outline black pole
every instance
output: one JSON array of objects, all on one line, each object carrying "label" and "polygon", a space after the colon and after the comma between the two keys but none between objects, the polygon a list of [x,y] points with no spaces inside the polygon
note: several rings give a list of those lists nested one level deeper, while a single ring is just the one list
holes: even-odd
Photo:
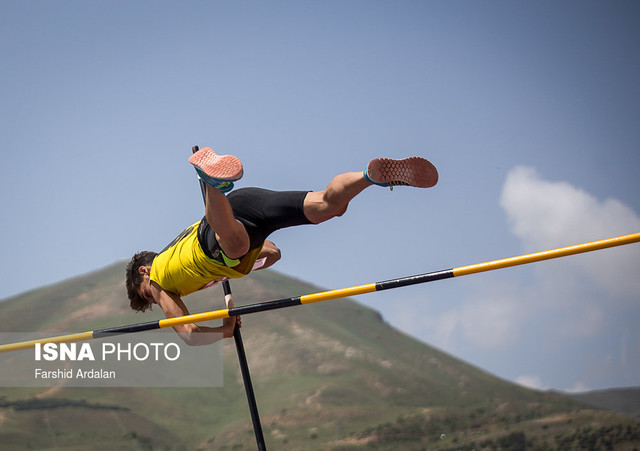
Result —
[{"label": "black pole", "polygon": [[[236,325],[234,332],[234,339],[238,356],[239,363],[244,384],[255,435],[258,448],[259,451],[267,450],[266,448],[258,410],[249,369],[243,344],[240,328]],[[225,280],[222,285],[227,303],[232,298],[229,280]]]},{"label": "black pole", "polygon": [[[256,401],[242,338],[240,328],[236,326],[233,334],[237,352],[240,367],[252,421],[257,444],[259,451],[266,451],[266,447],[260,420]],[[232,298],[231,290],[229,281],[225,280],[222,285],[225,296],[225,301],[229,302]],[[206,187],[204,182],[198,177],[203,198],[206,207]],[[199,150],[199,146],[192,146],[193,154]]]},{"label": "black pole", "polygon": [[[198,178],[202,196],[205,207],[206,209],[206,186],[198,174]],[[192,149],[192,153],[196,153],[199,149],[199,146],[193,146]]]}]

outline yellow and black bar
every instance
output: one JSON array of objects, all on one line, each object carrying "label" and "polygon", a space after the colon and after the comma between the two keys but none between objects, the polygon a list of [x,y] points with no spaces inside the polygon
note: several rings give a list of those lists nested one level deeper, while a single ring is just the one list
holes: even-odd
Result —
[{"label": "yellow and black bar", "polygon": [[340,289],[327,291],[243,306],[136,324],[28,341],[0,345],[0,353],[31,348],[37,343],[82,341],[110,336],[151,330],[248,314],[313,303],[391,289],[494,270],[552,259],[640,242],[640,233],[628,235],[530,254],[439,271]]}]

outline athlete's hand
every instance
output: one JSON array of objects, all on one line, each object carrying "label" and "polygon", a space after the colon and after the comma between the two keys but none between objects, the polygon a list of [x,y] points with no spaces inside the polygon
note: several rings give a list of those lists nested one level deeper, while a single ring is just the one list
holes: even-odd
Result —
[{"label": "athlete's hand", "polygon": [[229,338],[233,336],[234,332],[237,322],[238,317],[233,316],[228,318],[223,319],[223,337],[225,338]]}]

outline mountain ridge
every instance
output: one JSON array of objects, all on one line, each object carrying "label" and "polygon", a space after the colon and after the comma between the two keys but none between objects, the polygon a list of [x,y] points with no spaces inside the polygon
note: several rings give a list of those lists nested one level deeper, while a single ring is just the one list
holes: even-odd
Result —
[{"label": "mountain ridge", "polygon": [[[638,422],[596,409],[557,393],[534,391],[503,380],[418,341],[385,322],[379,313],[352,300],[342,299],[243,316],[243,337],[268,447],[275,449],[337,449],[358,447],[384,449],[429,449],[462,449],[471,443],[526,440],[541,443],[556,443],[555,435],[575,434],[580,426],[592,424],[621,424],[635,429]],[[185,449],[254,449],[251,427],[232,340],[224,344],[224,387],[213,389],[0,389],[0,439],[17,449],[26,444],[40,448],[98,449],[109,446]],[[124,261],[0,302],[0,323],[4,331],[18,332],[69,333],[143,322],[158,318],[159,310],[143,315],[129,310],[124,287]],[[236,306],[322,291],[318,287],[267,269],[232,283]],[[222,290],[214,287],[185,298],[192,313],[224,308]],[[48,408],[33,400],[52,399]],[[524,434],[507,439],[514,429]],[[29,404],[33,409],[15,408]],[[108,409],[94,408],[101,405],[112,406]],[[96,439],[87,438],[90,429]]]}]

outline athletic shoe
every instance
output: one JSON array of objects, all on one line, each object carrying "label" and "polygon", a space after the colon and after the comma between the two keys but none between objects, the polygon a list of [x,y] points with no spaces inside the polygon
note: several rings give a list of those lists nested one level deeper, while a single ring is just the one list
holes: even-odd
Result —
[{"label": "athletic shoe", "polygon": [[438,178],[438,172],[434,165],[424,158],[420,157],[410,157],[403,159],[377,158],[370,162],[364,172],[365,179],[374,184],[381,186],[389,186],[392,190],[394,186],[403,185],[423,188],[427,188],[436,185]]},{"label": "athletic shoe", "polygon": [[204,173],[200,169],[196,168],[196,171],[199,177],[203,182],[212,187],[219,190],[222,193],[226,193],[230,191],[234,188],[234,183],[230,181],[223,181],[211,178]]},{"label": "athletic shoe", "polygon": [[233,181],[239,180],[243,174],[243,169],[241,161],[236,157],[232,155],[218,155],[208,146],[197,151],[189,158],[189,162],[195,166],[196,170],[203,181],[209,185],[223,192],[229,192],[233,187]]}]

